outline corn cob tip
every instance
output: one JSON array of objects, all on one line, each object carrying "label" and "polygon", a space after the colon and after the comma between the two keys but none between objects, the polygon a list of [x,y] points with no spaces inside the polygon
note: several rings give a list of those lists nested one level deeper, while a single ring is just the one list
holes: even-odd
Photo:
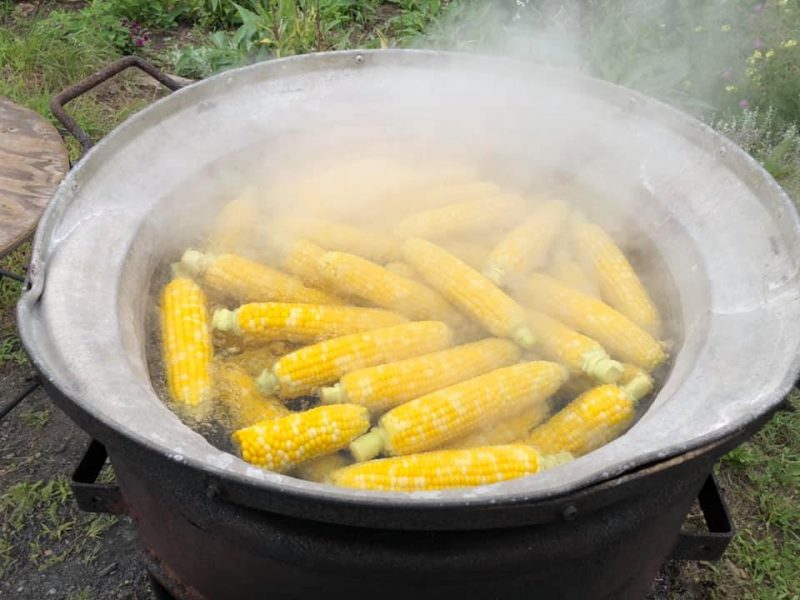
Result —
[{"label": "corn cob tip", "polygon": [[213,256],[209,254],[205,254],[199,251],[193,249],[189,249],[184,252],[180,262],[181,267],[184,271],[195,277],[205,272],[208,268],[213,260]]},{"label": "corn cob tip", "polygon": [[266,396],[267,395],[277,394],[279,390],[279,382],[277,377],[268,369],[265,369],[258,377],[255,381],[256,385],[261,393]]},{"label": "corn cob tip", "polygon": [[320,398],[322,403],[327,404],[347,403],[346,393],[339,382],[335,385],[327,387],[323,387],[320,391]]},{"label": "corn cob tip", "polygon": [[528,350],[533,348],[535,345],[537,340],[530,327],[526,326],[520,326],[513,332],[512,337],[513,341],[523,348]]},{"label": "corn cob tip", "polygon": [[495,265],[490,263],[483,269],[482,273],[495,284],[498,286],[504,285],[506,278],[506,274],[505,270]]},{"label": "corn cob tip", "polygon": [[603,383],[614,383],[621,377],[624,371],[624,366],[619,362],[610,358],[604,350],[596,349],[584,354],[583,359],[582,370],[588,375]]},{"label": "corn cob tip", "polygon": [[551,469],[572,461],[574,457],[570,452],[560,452],[552,455],[540,455],[540,471]]},{"label": "corn cob tip", "polygon": [[212,319],[212,328],[221,331],[226,331],[239,332],[237,312],[226,309],[219,309],[214,311]]},{"label": "corn cob tip", "polygon": [[633,377],[630,382],[621,387],[636,401],[638,401],[650,393],[653,389],[654,384],[652,379],[648,374],[640,373]]},{"label": "corn cob tip", "polygon": [[356,439],[350,443],[349,449],[354,458],[358,462],[363,462],[376,457],[383,451],[386,445],[386,439],[383,430],[379,428],[373,428],[372,430]]}]

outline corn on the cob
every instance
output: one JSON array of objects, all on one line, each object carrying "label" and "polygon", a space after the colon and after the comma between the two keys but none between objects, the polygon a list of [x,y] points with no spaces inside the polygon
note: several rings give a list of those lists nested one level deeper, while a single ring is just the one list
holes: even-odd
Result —
[{"label": "corn on the cob", "polygon": [[463,241],[456,239],[444,239],[439,244],[440,246],[455,256],[474,269],[481,270],[486,261],[491,251],[491,247],[486,247],[474,242]]},{"label": "corn on the cob", "polygon": [[319,259],[325,254],[326,250],[309,240],[301,239],[290,242],[278,242],[280,248],[277,252],[280,257],[280,267],[299,278],[307,285],[324,290],[327,284],[320,271],[319,264]]},{"label": "corn on the cob", "polygon": [[259,222],[262,218],[256,198],[256,188],[250,185],[242,191],[240,195],[226,204],[217,216],[216,223],[209,241],[209,250],[215,253],[226,253],[230,252],[251,255],[257,246],[257,231],[254,224]]},{"label": "corn on the cob", "polygon": [[617,383],[620,386],[627,384],[634,380],[634,378],[644,376],[650,376],[647,372],[635,365],[630,363],[623,363],[623,372]]},{"label": "corn on the cob", "polygon": [[398,243],[389,236],[383,235],[331,221],[311,219],[304,220],[294,219],[278,220],[273,223],[272,229],[278,231],[289,232],[309,240],[330,251],[340,251],[358,255],[381,263],[393,260],[398,254]]},{"label": "corn on the cob", "polygon": [[473,432],[444,444],[443,448],[449,449],[470,448],[502,444],[519,443],[524,442],[532,430],[544,421],[550,413],[550,407],[548,402],[542,402],[516,415],[509,417],[498,422],[478,429]]},{"label": "corn on the cob", "polygon": [[519,364],[499,369],[423,396],[394,408],[382,416],[377,427],[351,444],[350,451],[358,461],[367,460],[383,452],[390,455],[402,455],[428,450],[464,435],[482,425],[487,425],[547,401],[568,377],[568,372],[562,366],[551,362],[540,361]]},{"label": "corn on the cob", "polygon": [[663,348],[651,335],[605,303],[565,286],[551,277],[543,274],[536,273],[528,277],[526,281],[520,288],[523,299],[536,309],[546,313],[582,333],[594,339],[615,357],[635,364],[647,370],[652,370],[666,359],[666,354]]},{"label": "corn on the cob", "polygon": [[222,331],[231,331],[238,335],[266,341],[275,340],[284,340],[297,343],[310,343],[341,336],[404,323],[408,320],[392,312],[379,309],[311,304],[283,303],[251,303],[240,306],[237,310],[218,309],[214,312],[212,323],[214,329]]},{"label": "corn on the cob", "polygon": [[307,480],[321,483],[327,481],[333,472],[352,464],[352,461],[347,458],[340,453],[335,453],[316,458],[306,462],[295,469],[291,474],[300,478]]},{"label": "corn on the cob", "polygon": [[575,456],[580,456],[598,448],[617,437],[629,426],[633,419],[638,401],[652,391],[653,383],[649,376],[643,374],[635,377],[628,383],[622,386],[608,384],[596,387],[583,393],[545,423],[533,431],[526,441],[544,453],[569,452]]},{"label": "corn on the cob", "polygon": [[354,438],[369,429],[369,415],[366,408],[356,405],[344,404],[318,407],[301,413],[292,413],[281,418],[265,420],[234,432],[232,439],[238,445],[242,458],[246,461],[272,471],[283,472],[314,458],[343,449]]},{"label": "corn on the cob", "polygon": [[594,272],[586,269],[568,253],[563,250],[556,252],[547,270],[550,275],[565,285],[575,289],[589,296],[596,298],[600,297],[599,287]]},{"label": "corn on the cob", "polygon": [[456,234],[460,234],[501,227],[514,221],[525,204],[523,198],[510,194],[500,194],[477,200],[456,203],[414,214],[400,221],[395,229],[396,238],[403,239],[415,237],[426,238],[441,238]]},{"label": "corn on the cob", "polygon": [[340,252],[331,252],[324,255],[320,261],[322,272],[329,282],[341,292],[362,298],[374,304],[417,320],[427,319],[440,320],[456,328],[465,324],[464,318],[436,292],[420,282],[393,274],[382,267],[356,255]]},{"label": "corn on the cob", "polygon": [[212,386],[210,368],[213,353],[205,294],[195,282],[187,278],[175,278],[165,286],[162,293],[160,310],[163,359],[168,389],[172,400],[180,405],[201,410],[200,405],[211,396]]},{"label": "corn on the cob", "polygon": [[524,348],[531,348],[535,342],[535,338],[528,323],[525,310],[486,277],[437,245],[421,239],[409,239],[403,245],[403,251],[406,261],[414,267],[427,282],[458,308],[467,314],[493,335],[512,339]]},{"label": "corn on the cob", "polygon": [[224,254],[217,256],[206,254],[193,250],[186,250],[181,261],[181,266],[217,294],[247,302],[279,301],[284,302],[302,302],[324,304],[339,304],[341,300],[331,295],[316,289],[307,287],[298,279],[266,266],[234,254]]},{"label": "corn on the cob", "polygon": [[524,274],[543,265],[546,260],[551,247],[568,215],[568,209],[562,201],[550,201],[537,208],[530,217],[525,220],[502,239],[491,252],[483,269],[483,273],[498,285],[505,285],[509,277]]},{"label": "corn on the cob", "polygon": [[514,444],[453,450],[443,450],[359,463],[333,472],[330,476],[331,483],[341,486],[367,490],[398,491],[413,491],[436,490],[486,485],[534,474],[542,470],[567,462],[572,458],[565,455],[554,457],[543,456],[535,449],[523,444]]},{"label": "corn on the cob", "polygon": [[260,394],[252,377],[243,369],[236,365],[218,360],[214,362],[212,372],[216,396],[225,407],[230,416],[234,429],[247,427],[263,420],[285,416],[290,412],[276,397],[265,397]]},{"label": "corn on the cob", "polygon": [[256,348],[245,350],[237,354],[229,355],[225,357],[225,362],[242,368],[246,373],[252,377],[256,377],[265,369],[271,368],[280,357],[287,353],[290,348],[288,344],[281,342],[274,342],[266,345],[262,345]]},{"label": "corn on the cob", "polygon": [[366,406],[372,414],[378,414],[407,401],[518,361],[521,353],[518,347],[509,341],[494,338],[484,340],[421,356],[356,371],[344,375],[336,386],[321,389],[321,398],[324,403],[354,403]]},{"label": "corn on the cob", "polygon": [[572,228],[572,235],[579,258],[586,263],[587,267],[594,269],[599,281],[602,298],[624,315],[654,336],[660,335],[661,321],[657,308],[629,262],[610,236],[599,226],[586,222],[575,222]]},{"label": "corn on the cob", "polygon": [[444,323],[431,321],[409,323],[336,338],[302,348],[283,357],[269,370],[264,371],[256,381],[263,394],[278,393],[283,396],[294,397],[312,392],[320,386],[333,383],[349,372],[376,365],[399,360],[443,349],[452,343],[453,333]]},{"label": "corn on the cob", "polygon": [[417,279],[417,274],[407,263],[400,261],[392,261],[383,266],[385,269],[394,274],[410,279]]},{"label": "corn on the cob", "polygon": [[604,383],[611,383],[617,381],[623,372],[623,367],[621,363],[611,359],[605,350],[598,342],[581,334],[544,314],[537,311],[528,311],[528,321],[538,341],[536,348],[545,358],[559,362],[567,367],[574,373],[584,373]]}]

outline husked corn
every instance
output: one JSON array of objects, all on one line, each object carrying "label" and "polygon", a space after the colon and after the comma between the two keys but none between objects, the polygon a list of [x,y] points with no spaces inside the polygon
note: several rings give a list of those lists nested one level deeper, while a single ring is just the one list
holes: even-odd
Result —
[{"label": "husked corn", "polygon": [[288,409],[275,397],[266,397],[261,395],[257,388],[253,379],[245,370],[238,366],[224,361],[215,360],[212,369],[214,385],[214,390],[218,399],[225,407],[236,429],[246,427],[266,419],[282,417],[290,413]]},{"label": "husked corn", "polygon": [[512,364],[520,359],[520,349],[510,341],[493,338],[484,340],[432,353],[351,372],[343,376],[337,385],[321,389],[321,398],[324,403],[354,403],[366,406],[372,414],[378,414],[402,403],[495,369]]},{"label": "husked corn", "polygon": [[215,253],[240,253],[251,256],[257,246],[257,229],[253,226],[262,219],[260,208],[257,201],[256,187],[248,186],[234,199],[228,202],[218,214],[215,226],[209,241],[209,249]]},{"label": "husked corn", "polygon": [[546,419],[550,413],[549,403],[544,402],[538,404],[515,415],[478,429],[466,435],[447,443],[443,447],[449,449],[467,448],[524,442],[532,430]]},{"label": "husked corn", "polygon": [[377,427],[351,444],[350,451],[358,461],[367,460],[383,452],[390,455],[403,455],[432,449],[477,429],[547,401],[568,377],[568,372],[562,366],[551,362],[540,361],[523,363],[502,368],[431,393],[396,407],[382,416]]},{"label": "husked corn", "polygon": [[527,319],[525,310],[487,278],[439,246],[422,239],[409,239],[403,243],[403,253],[407,263],[412,265],[422,278],[454,305],[495,336],[511,338],[524,348],[531,348],[536,341]]},{"label": "husked corn", "polygon": [[436,451],[360,463],[335,471],[330,476],[330,481],[336,485],[365,490],[406,491],[436,490],[486,485],[534,474],[542,470],[554,467],[571,459],[565,455],[554,457],[543,456],[537,450],[523,444],[513,444],[465,449]]},{"label": "husked corn", "polygon": [[281,418],[265,420],[234,432],[232,438],[239,448],[243,459],[271,471],[284,472],[312,459],[341,450],[353,439],[369,428],[369,415],[367,409],[357,405],[341,404],[339,405],[323,406],[299,413],[291,413]]},{"label": "husked corn", "polygon": [[205,294],[195,282],[187,278],[175,278],[165,286],[162,293],[160,310],[162,349],[168,389],[173,401],[182,406],[196,408],[210,398],[212,388],[210,366],[213,354]]},{"label": "husked corn", "polygon": [[302,464],[294,470],[292,474],[302,479],[321,483],[326,482],[334,471],[341,469],[353,463],[340,453],[333,453],[313,459]]},{"label": "husked corn", "polygon": [[433,321],[422,321],[373,330],[366,332],[335,338],[302,348],[283,357],[269,370],[264,371],[256,381],[263,394],[277,393],[285,397],[294,397],[314,392],[318,387],[333,383],[349,372],[376,365],[399,360],[443,349],[452,343],[453,333],[444,323]]},{"label": "husked corn", "polygon": [[379,309],[295,303],[249,303],[241,306],[235,310],[220,309],[214,312],[212,323],[214,329],[222,331],[231,331],[238,335],[266,341],[275,340],[285,340],[297,343],[310,343],[336,337],[404,323],[407,319],[391,312]]},{"label": "husked corn", "polygon": [[275,222],[274,228],[279,231],[287,231],[313,242],[330,251],[340,251],[358,255],[381,263],[392,260],[398,256],[398,242],[389,236],[376,233],[355,227],[331,221],[315,219],[286,219]]},{"label": "husked corn", "polygon": [[653,336],[659,336],[661,327],[661,320],[656,306],[628,260],[609,235],[601,227],[584,221],[573,223],[572,234],[578,255],[598,276],[601,295],[610,305]]}]

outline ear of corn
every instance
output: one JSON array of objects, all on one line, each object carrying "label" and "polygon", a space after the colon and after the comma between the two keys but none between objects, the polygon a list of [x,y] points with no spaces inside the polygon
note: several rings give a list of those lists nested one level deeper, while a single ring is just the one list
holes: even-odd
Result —
[{"label": "ear of corn", "polygon": [[600,295],[598,282],[593,269],[585,269],[564,247],[557,250],[547,270],[548,274],[568,287],[573,288],[589,296],[599,299]]},{"label": "ear of corn", "polygon": [[319,260],[327,251],[309,240],[301,239],[287,242],[278,242],[280,248],[276,252],[280,257],[280,264],[281,268],[301,279],[306,285],[325,290],[327,283],[320,271]]},{"label": "ear of corn", "polygon": [[396,238],[403,239],[416,237],[423,238],[438,238],[490,229],[495,229],[511,223],[524,207],[525,203],[523,199],[511,194],[499,194],[478,200],[456,203],[414,214],[401,220],[395,228]]},{"label": "ear of corn", "polygon": [[594,340],[583,335],[542,313],[535,311],[529,311],[528,320],[538,341],[536,349],[547,359],[559,362],[567,367],[574,373],[584,373],[604,383],[611,383],[617,380],[622,375],[623,367],[621,363],[611,359],[603,347]]},{"label": "ear of corn", "polygon": [[443,349],[452,343],[453,333],[444,323],[433,321],[424,321],[405,324],[332,339],[302,348],[283,357],[271,369],[262,373],[257,381],[260,390],[266,394],[279,392],[281,396],[293,397],[311,393],[321,386],[333,383],[349,372],[380,364],[387,363]]},{"label": "ear of corn", "polygon": [[201,405],[207,406],[206,400],[210,398],[212,388],[210,366],[213,354],[205,294],[195,282],[187,278],[175,278],[165,286],[162,293],[160,312],[162,348],[167,384],[170,396],[175,403],[182,406],[202,410]]},{"label": "ear of corn", "polygon": [[383,266],[387,271],[405,278],[412,279],[417,279],[417,273],[407,263],[400,261],[392,261]]},{"label": "ear of corn", "polygon": [[283,340],[299,343],[309,343],[331,338],[399,324],[406,322],[405,318],[385,310],[345,306],[289,303],[251,303],[243,305],[234,311],[221,309],[214,312],[212,323],[214,329],[222,331],[231,331],[238,335],[266,341],[273,340]]},{"label": "ear of corn", "polygon": [[625,385],[606,384],[586,391],[560,411],[544,424],[533,431],[527,441],[544,453],[568,452],[577,457],[594,450],[616,438],[632,423],[638,401],[652,391],[653,385],[652,379],[646,375],[639,375]]},{"label": "ear of corn", "polygon": [[398,242],[389,236],[383,235],[332,221],[313,219],[287,219],[274,222],[272,229],[276,231],[288,232],[311,241],[330,251],[340,251],[358,255],[381,263],[393,260],[398,254]]},{"label": "ear of corn", "polygon": [[240,195],[226,204],[218,214],[213,232],[210,237],[209,246],[212,252],[219,253],[233,252],[251,255],[257,247],[256,233],[254,225],[263,219],[256,198],[256,189],[251,185],[242,191]]},{"label": "ear of corn", "polygon": [[525,348],[531,348],[535,342],[535,338],[528,323],[525,310],[495,285],[492,281],[437,245],[421,239],[409,239],[403,245],[404,257],[426,281],[454,305],[480,324],[492,335],[510,338]]},{"label": "ear of corn", "polygon": [[587,222],[577,222],[573,224],[572,235],[578,255],[587,266],[595,271],[599,280],[601,295],[609,304],[639,326],[655,336],[660,335],[661,321],[657,308],[626,257],[606,232],[598,226]]},{"label": "ear of corn", "polygon": [[523,299],[539,311],[546,313],[567,325],[594,339],[615,357],[635,364],[649,371],[661,364],[667,357],[663,348],[651,335],[605,303],[565,286],[549,276],[537,273],[529,276],[519,290]]},{"label": "ear of corn", "polygon": [[365,490],[406,491],[436,490],[486,485],[530,475],[566,462],[571,458],[564,455],[556,457],[544,457],[537,450],[523,444],[514,444],[454,450],[443,450],[359,463],[333,472],[329,480],[336,485]]},{"label": "ear of corn", "polygon": [[326,403],[343,402],[367,406],[372,414],[378,414],[405,402],[434,391],[513,363],[519,359],[521,353],[518,347],[509,341],[498,339],[486,339],[480,341],[425,355],[351,372],[343,376],[338,385],[321,390],[322,401]]},{"label": "ear of corn", "polygon": [[475,430],[442,446],[448,449],[471,448],[514,443],[523,443],[534,428],[542,423],[550,413],[549,403],[542,402],[515,415]]},{"label": "ear of corn", "polygon": [[567,206],[561,201],[550,201],[537,208],[531,215],[502,239],[491,251],[482,272],[498,285],[504,285],[510,276],[521,275],[544,265],[551,247],[568,216]]},{"label": "ear of corn", "polygon": [[369,415],[366,408],[356,405],[343,404],[316,408],[300,413],[292,413],[281,418],[265,420],[234,432],[232,438],[239,448],[242,458],[247,462],[255,464],[272,471],[284,472],[309,460],[343,449],[354,438],[369,429]]},{"label": "ear of corn", "polygon": [[474,269],[480,271],[483,267],[491,251],[491,247],[486,247],[474,242],[464,241],[453,238],[441,240],[439,245],[447,251],[457,257],[463,262]]},{"label": "ear of corn", "polygon": [[404,315],[412,319],[421,320],[427,319],[440,320],[454,327],[459,327],[465,323],[463,317],[436,292],[418,281],[399,276],[372,262],[355,255],[341,252],[329,252],[320,259],[321,269],[330,284],[336,287],[340,292],[362,298],[371,303]]},{"label": "ear of corn", "polygon": [[546,402],[569,376],[567,370],[555,363],[542,361],[523,363],[499,369],[423,396],[394,408],[382,416],[377,427],[351,444],[350,451],[359,462],[371,458],[382,452],[391,455],[403,455],[432,449],[476,429],[531,408],[538,403]]},{"label": "ear of corn", "polygon": [[217,360],[213,366],[213,373],[214,389],[217,398],[226,409],[235,429],[246,427],[264,420],[281,417],[289,414],[288,409],[276,397],[265,397],[260,394],[252,377],[243,369],[236,365]]},{"label": "ear of corn", "polygon": [[193,250],[187,250],[182,257],[181,266],[216,294],[240,301],[251,302],[279,301],[284,302],[302,302],[322,304],[340,304],[341,300],[317,289],[306,287],[300,280],[274,269],[234,254],[224,254],[217,256],[206,254]]}]

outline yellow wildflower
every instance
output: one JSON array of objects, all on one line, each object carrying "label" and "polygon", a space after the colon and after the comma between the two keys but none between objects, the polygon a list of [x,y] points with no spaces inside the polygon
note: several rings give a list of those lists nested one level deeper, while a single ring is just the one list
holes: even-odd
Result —
[{"label": "yellow wildflower", "polygon": [[774,50],[771,49],[766,52],[765,56],[767,59],[771,59],[775,54]]},{"label": "yellow wildflower", "polygon": [[720,27],[721,31],[725,32],[729,32],[732,30],[732,26],[729,24],[725,24]]},{"label": "yellow wildflower", "polygon": [[793,39],[791,39],[784,42],[782,42],[781,46],[785,48],[791,48],[797,46],[798,42]]},{"label": "yellow wildflower", "polygon": [[724,88],[726,92],[734,92],[736,89],[737,88],[733,85],[728,85]]}]

